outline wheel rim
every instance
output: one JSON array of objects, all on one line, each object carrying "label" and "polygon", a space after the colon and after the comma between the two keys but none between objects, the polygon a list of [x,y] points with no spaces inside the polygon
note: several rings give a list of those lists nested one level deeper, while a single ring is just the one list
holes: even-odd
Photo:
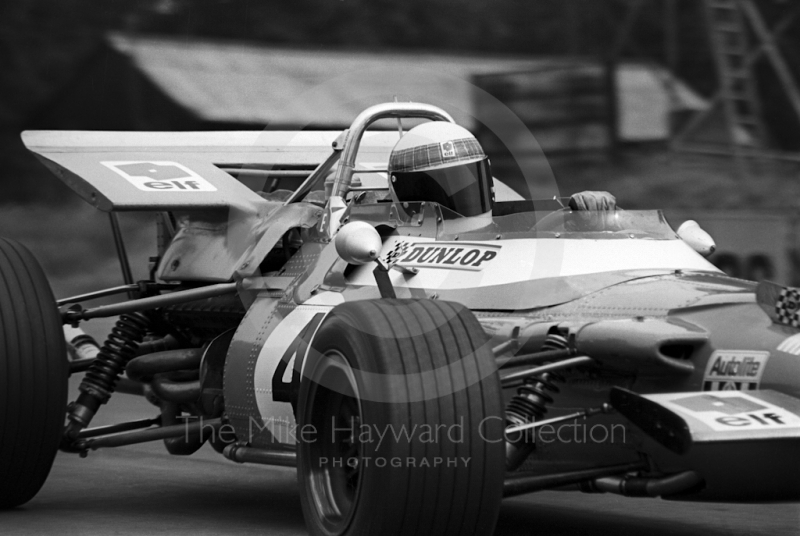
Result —
[{"label": "wheel rim", "polygon": [[311,501],[323,526],[332,533],[341,533],[349,526],[357,506],[362,476],[362,446],[359,440],[362,415],[354,374],[346,359],[339,351],[331,350],[322,355],[312,373],[305,422],[312,425],[315,435],[304,446],[308,485]]}]

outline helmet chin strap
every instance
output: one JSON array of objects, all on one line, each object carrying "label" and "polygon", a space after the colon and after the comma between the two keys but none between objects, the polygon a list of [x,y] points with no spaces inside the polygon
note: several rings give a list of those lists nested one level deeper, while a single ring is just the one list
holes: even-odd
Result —
[{"label": "helmet chin strap", "polygon": [[391,173],[387,173],[387,181],[390,195],[392,202],[396,204],[400,203],[392,183],[393,183],[394,179]]},{"label": "helmet chin strap", "polygon": [[[402,123],[402,119],[399,115],[397,118],[397,124],[399,136],[401,139],[404,135]],[[394,95],[393,98],[394,102],[398,102],[398,100],[397,95]]]}]

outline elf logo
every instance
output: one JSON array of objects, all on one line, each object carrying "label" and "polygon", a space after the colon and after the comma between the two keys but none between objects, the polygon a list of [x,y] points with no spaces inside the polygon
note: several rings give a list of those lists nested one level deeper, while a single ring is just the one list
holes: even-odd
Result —
[{"label": "elf logo", "polygon": [[441,142],[440,145],[442,156],[444,158],[452,158],[456,156],[456,150],[453,141],[447,141],[445,142]]},{"label": "elf logo", "polygon": [[751,351],[740,351],[723,350],[714,352],[707,364],[704,378],[703,391],[740,390],[753,390],[758,389],[761,378],[769,356],[769,352]]},{"label": "elf logo", "polygon": [[722,392],[718,394],[701,394],[669,400],[674,404],[689,412],[695,418],[714,429],[720,431],[728,431],[746,429],[779,429],[800,424],[800,417],[783,408],[743,393]]},{"label": "elf logo", "polygon": [[489,245],[459,242],[440,242],[418,243],[398,242],[386,256],[388,264],[395,264],[408,267],[423,267],[479,271],[496,258],[501,248],[499,245]]},{"label": "elf logo", "polygon": [[166,161],[143,162],[139,161],[132,162],[100,162],[105,166],[124,178],[139,189],[145,191],[196,192],[207,192],[218,190],[214,186],[195,172],[179,163]]}]

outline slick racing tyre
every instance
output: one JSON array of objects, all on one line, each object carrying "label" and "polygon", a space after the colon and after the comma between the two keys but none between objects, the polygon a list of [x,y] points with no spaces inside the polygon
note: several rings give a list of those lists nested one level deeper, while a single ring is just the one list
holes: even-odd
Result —
[{"label": "slick racing tyre", "polygon": [[0,509],[14,508],[33,498],[43,485],[49,473],[59,445],[66,411],[68,363],[61,321],[50,286],[38,262],[26,248],[10,240],[0,239]]},{"label": "slick racing tyre", "polygon": [[493,533],[501,502],[505,464],[501,389],[492,354],[480,324],[468,309],[455,303],[424,300],[379,300],[348,302],[333,309],[318,330],[304,365],[298,400],[298,476],[303,512],[311,535],[481,535]]}]

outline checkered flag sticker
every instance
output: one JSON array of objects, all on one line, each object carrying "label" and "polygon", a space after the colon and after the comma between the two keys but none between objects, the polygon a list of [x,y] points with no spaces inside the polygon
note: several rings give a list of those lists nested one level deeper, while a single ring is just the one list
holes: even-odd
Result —
[{"label": "checkered flag sticker", "polygon": [[800,327],[800,290],[793,288],[782,288],[779,297],[776,302],[775,307],[775,311],[779,322],[796,328]]},{"label": "checkered flag sticker", "polygon": [[384,263],[389,267],[390,267],[397,263],[407,252],[411,244],[405,241],[397,241],[394,246],[383,258]]},{"label": "checkered flag sticker", "polygon": [[756,288],[756,301],[759,306],[770,318],[774,322],[784,325],[796,328],[800,328],[800,288],[790,287],[786,287],[770,281],[760,281]]}]

